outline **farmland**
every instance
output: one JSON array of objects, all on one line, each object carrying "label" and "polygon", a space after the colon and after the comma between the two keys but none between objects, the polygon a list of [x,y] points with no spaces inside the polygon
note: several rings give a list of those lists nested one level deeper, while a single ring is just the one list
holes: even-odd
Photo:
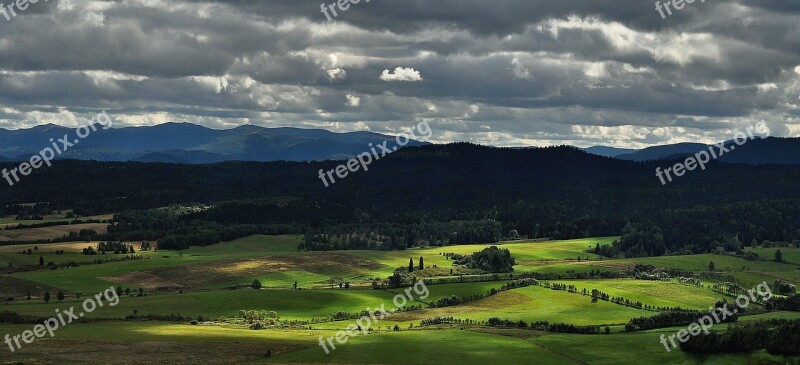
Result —
[{"label": "farmland", "polygon": [[[445,254],[467,255],[493,245],[468,245],[409,249],[404,251],[357,251],[317,252],[298,251],[299,236],[251,236],[239,240],[180,251],[139,251],[136,260],[122,259],[124,255],[83,255],[80,250],[97,242],[6,246],[0,248],[0,259],[4,265],[35,265],[40,255],[49,261],[82,263],[76,267],[24,271],[0,276],[0,291],[7,300],[3,310],[34,318],[45,318],[58,309],[80,306],[83,298],[113,286],[123,288],[119,304],[87,315],[84,322],[60,328],[55,338],[38,340],[15,353],[4,352],[4,361],[27,363],[54,363],[102,361],[104,351],[113,351],[120,356],[119,363],[204,363],[212,354],[224,356],[237,363],[293,364],[334,363],[361,364],[427,364],[433,362],[480,364],[500,358],[506,363],[577,364],[612,364],[647,357],[670,363],[693,364],[743,364],[759,360],[797,360],[776,358],[764,352],[699,358],[678,351],[666,352],[658,340],[661,333],[676,332],[678,328],[629,333],[622,329],[631,318],[650,317],[657,312],[590,298],[591,289],[657,307],[673,307],[702,310],[727,297],[708,288],[683,285],[673,278],[665,281],[635,280],[631,278],[577,279],[569,275],[543,282],[575,286],[575,292],[530,285],[490,294],[526,271],[555,275],[594,271],[620,271],[638,264],[700,272],[707,271],[708,261],[716,261],[720,274],[746,275],[748,283],[777,275],[797,284],[797,269],[794,264],[747,260],[719,255],[695,255],[634,259],[606,259],[586,251],[598,244],[609,244],[615,237],[552,241],[513,241],[494,245],[508,249],[518,262],[513,274],[485,275],[461,272]],[[317,345],[320,335],[327,339],[354,322],[334,317],[337,312],[353,314],[382,305],[393,313],[376,325],[372,334],[352,337],[328,355]],[[426,298],[417,297],[397,308],[392,300],[403,288],[374,290],[371,282],[384,279],[399,269],[405,271],[411,258],[417,265],[421,256],[426,267],[414,270],[414,278],[444,280],[441,284],[428,285]],[[501,328],[485,325],[492,317],[511,321],[561,323],[577,326],[608,327],[608,333],[587,335],[549,332],[531,328]],[[289,321],[300,325],[254,330],[227,321],[242,310],[273,311],[279,321]],[[752,317],[797,318],[793,312],[766,312],[762,306],[754,304]],[[458,304],[435,308],[428,305],[449,297],[473,298]],[[0,328],[4,333],[18,334],[31,326],[20,324],[3,324]],[[43,292],[64,291],[64,300],[42,301]],[[422,327],[423,320],[440,317],[455,321]],[[256,278],[264,285],[259,291],[249,287]],[[36,255],[19,254],[35,247]],[[757,249],[765,257],[770,249]],[[787,261],[796,253],[788,249]]]}]

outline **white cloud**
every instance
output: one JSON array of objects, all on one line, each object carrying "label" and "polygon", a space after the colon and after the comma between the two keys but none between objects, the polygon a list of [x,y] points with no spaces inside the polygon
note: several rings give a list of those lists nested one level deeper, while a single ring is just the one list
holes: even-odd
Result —
[{"label": "white cloud", "polygon": [[423,79],[420,72],[412,68],[397,67],[392,74],[389,69],[384,70],[380,77],[381,80],[388,82],[398,81],[407,82],[413,82],[422,81]]},{"label": "white cloud", "polygon": [[529,80],[533,78],[528,68],[527,68],[520,62],[519,58],[514,57],[511,62],[512,66],[512,75],[517,78]]},{"label": "white cloud", "polygon": [[778,86],[774,83],[763,83],[765,84],[761,84],[757,85],[759,92],[766,92],[770,90],[777,90],[778,88]]},{"label": "white cloud", "polygon": [[336,68],[328,70],[326,72],[330,80],[330,81],[335,82],[342,81],[346,79],[347,77],[347,73],[344,69],[340,68]]},{"label": "white cloud", "polygon": [[346,104],[351,107],[359,107],[361,103],[361,98],[357,96],[349,94],[346,95],[347,102]]},{"label": "white cloud", "polygon": [[596,62],[588,64],[584,72],[586,76],[594,78],[600,78],[606,76],[607,72],[604,64],[600,62]]}]

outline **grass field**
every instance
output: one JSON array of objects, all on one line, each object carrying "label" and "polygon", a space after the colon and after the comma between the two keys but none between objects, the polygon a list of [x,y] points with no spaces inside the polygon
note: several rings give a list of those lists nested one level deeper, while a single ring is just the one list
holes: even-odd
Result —
[{"label": "grass field", "polygon": [[704,288],[699,288],[682,285],[674,281],[666,283],[666,282],[625,279],[612,279],[608,280],[561,280],[555,281],[561,284],[575,285],[579,291],[585,287],[589,293],[593,289],[597,289],[612,296],[625,298],[635,302],[639,301],[645,304],[661,307],[680,307],[686,309],[700,310],[706,309],[725,296]]},{"label": "grass field", "polygon": [[[800,248],[787,248],[785,247],[780,249],[782,255],[784,261],[798,265],[800,265]],[[752,252],[758,254],[761,260],[768,260],[766,261],[774,260],[776,251],[780,250],[779,248],[749,248],[745,251]]]},{"label": "grass field", "polygon": [[[219,290],[200,292],[189,292],[181,294],[151,295],[140,297],[122,297],[118,305],[96,313],[96,317],[121,319],[137,310],[139,314],[177,314],[193,317],[200,315],[207,317],[232,316],[239,310],[267,310],[276,311],[282,319],[296,319],[309,320],[315,317],[324,317],[340,311],[351,313],[358,313],[370,307],[375,308],[385,303],[387,310],[395,308],[391,299],[398,293],[387,290],[338,290],[319,289],[313,290],[262,290],[240,289],[238,290]],[[502,283],[488,282],[486,283],[437,285],[428,287],[429,295],[423,302],[435,301],[445,296],[455,295],[464,296],[488,292],[492,288],[499,287]],[[30,302],[20,301],[6,305],[4,309],[23,314],[37,316],[48,315],[58,308],[80,305],[80,301],[72,297],[60,303],[55,301],[46,304],[38,300]],[[408,304],[421,305],[423,301]]]},{"label": "grass field", "polygon": [[[660,334],[674,333],[678,328],[634,334],[586,335],[548,334],[528,330],[466,329],[450,328],[402,331],[398,333],[379,333],[349,338],[345,344],[336,344],[336,349],[327,354],[318,344],[319,336],[326,338],[333,332],[306,330],[284,331],[256,331],[208,326],[141,322],[137,323],[112,323],[74,324],[58,330],[56,339],[39,340],[13,353],[4,350],[3,362],[11,362],[60,364],[69,363],[108,363],[108,353],[114,353],[114,363],[127,364],[139,363],[160,364],[199,364],[216,363],[213,359],[225,358],[228,363],[277,364],[414,364],[452,363],[480,365],[490,363],[517,364],[631,364],[647,359],[648,363],[679,364],[749,364],[759,360],[794,361],[798,359],[775,357],[762,352],[708,357],[696,357],[677,351],[667,352],[659,341]],[[0,325],[0,332],[16,334],[30,328],[22,325]],[[272,357],[266,358],[267,351],[271,351]]]},{"label": "grass field", "polygon": [[527,322],[536,321],[547,321],[553,323],[566,323],[578,325],[617,325],[626,323],[630,319],[636,317],[649,316],[655,313],[614,304],[604,301],[592,302],[590,297],[534,286],[498,293],[500,294],[458,306],[430,309],[399,314],[395,320],[419,320],[436,316],[480,320],[487,320],[494,317],[516,321],[523,320]]},{"label": "grass field", "polygon": [[101,234],[107,233],[108,224],[104,223],[87,223],[85,224],[63,225],[38,228],[28,228],[9,230],[4,230],[0,231],[0,241],[32,241],[54,239],[62,238],[72,232],[78,232],[83,229],[89,229]]},{"label": "grass field", "polygon": [[[398,268],[407,268],[409,260],[424,257],[426,270],[414,272],[417,277],[448,276],[453,263],[442,254],[452,252],[467,255],[492,245],[438,247],[389,252],[369,251],[298,252],[299,236],[254,236],[225,243],[181,251],[137,252],[141,260],[89,264],[97,258],[122,258],[118,255],[84,256],[80,250],[97,242],[39,245],[33,256],[18,253],[35,245],[0,246],[0,264],[38,265],[38,256],[57,263],[73,261],[84,263],[73,268],[19,272],[0,276],[0,295],[16,299],[5,304],[3,310],[36,317],[49,317],[55,310],[81,306],[74,293],[82,293],[82,299],[113,286],[145,290],[145,297],[122,296],[118,305],[101,309],[87,316],[104,322],[73,324],[58,331],[57,338],[37,341],[15,353],[3,352],[0,363],[104,363],[106,351],[119,354],[114,363],[203,364],[222,357],[232,363],[277,364],[420,364],[441,363],[478,364],[499,362],[513,364],[627,364],[645,359],[659,363],[694,364],[745,364],[758,360],[785,361],[763,353],[697,358],[678,351],[666,352],[658,340],[660,334],[678,330],[666,329],[633,334],[618,333],[631,318],[657,314],[604,301],[592,302],[589,296],[535,286],[514,289],[455,306],[396,312],[378,324],[381,333],[352,338],[328,355],[318,346],[319,336],[330,337],[354,321],[321,322],[294,329],[252,331],[241,326],[131,321],[123,319],[132,314],[216,318],[236,315],[239,310],[275,311],[281,319],[309,321],[341,312],[358,313],[369,308],[393,309],[392,298],[403,290],[372,290],[370,284],[374,278],[387,278]],[[517,260],[515,273],[530,271],[558,273],[619,270],[639,263],[702,272],[708,270],[708,262],[714,260],[718,271],[754,283],[781,278],[797,283],[800,278],[795,264],[745,260],[731,256],[703,255],[608,260],[586,252],[596,244],[609,244],[615,237],[557,241],[501,242]],[[684,286],[676,283],[625,279],[552,280],[550,281],[598,291],[655,306],[705,309],[724,296],[707,289]],[[501,329],[475,325],[447,325],[418,328],[421,320],[438,316],[477,321],[493,318],[612,327],[611,335],[581,335],[544,333],[527,329]],[[423,305],[451,295],[461,298],[486,293],[509,281],[505,280],[484,282],[428,285],[429,297],[406,305]],[[772,318],[800,318],[794,312],[767,312],[761,310],[741,321]],[[64,301],[43,302],[42,293],[62,290],[68,295]],[[0,325],[0,331],[13,334],[31,328],[27,325]],[[241,288],[230,291],[229,286],[248,284],[258,278],[266,289]],[[332,278],[354,284],[350,289],[330,288],[328,282]],[[784,248],[786,261],[792,261],[798,251]],[[756,249],[763,259],[774,253],[774,249]],[[400,332],[386,332],[397,324]],[[54,255],[54,250],[65,250],[65,255]],[[24,298],[29,290],[33,298],[29,301]],[[291,289],[296,281],[301,290]]]},{"label": "grass field", "polygon": [[[68,269],[70,275],[63,275],[59,272],[41,272],[14,274],[20,278],[59,287],[71,292],[97,291],[110,284],[146,288],[157,286],[213,287],[218,288],[247,283],[258,277],[270,287],[290,288],[296,280],[302,287],[322,287],[332,276],[356,283],[367,283],[378,277],[384,278],[390,276],[396,268],[408,266],[409,257],[418,262],[419,257],[424,257],[426,266],[431,268],[435,265],[446,271],[453,263],[441,254],[449,252],[470,254],[491,245],[470,245],[388,252],[372,251],[341,251],[333,253],[315,252],[296,252],[301,238],[294,236],[281,236],[275,237],[253,236],[223,244],[193,248],[178,253],[165,251],[137,253],[146,256],[146,260],[119,263],[115,262]],[[609,242],[611,238],[504,244],[512,253],[529,263],[551,264],[555,262],[568,268],[571,263],[563,261],[581,255],[595,257],[581,252],[596,242]],[[21,255],[17,253],[20,249],[32,248],[30,244],[0,248],[0,261],[34,264],[38,262],[38,255]],[[63,255],[44,255],[47,262],[91,261],[97,257],[68,252]],[[42,253],[66,248],[75,253],[90,243],[54,246],[38,245]],[[525,271],[525,264],[521,264],[519,271]]]},{"label": "grass field", "polygon": [[[88,247],[92,247],[96,248],[98,242],[93,242],[66,243],[44,244],[29,244],[5,246],[0,246],[0,265],[7,267],[9,263],[18,267],[28,265],[38,265],[40,256],[44,259],[45,263],[52,262],[56,264],[75,262],[77,263],[92,262],[97,259],[109,259],[122,257],[114,254],[91,256],[83,255],[82,250]],[[157,254],[152,251],[138,251],[139,242],[131,242],[135,250],[137,250],[136,255],[151,258]],[[32,254],[21,254],[20,251],[27,251],[28,249],[32,250]],[[64,250],[64,254],[57,254],[54,252]]]}]

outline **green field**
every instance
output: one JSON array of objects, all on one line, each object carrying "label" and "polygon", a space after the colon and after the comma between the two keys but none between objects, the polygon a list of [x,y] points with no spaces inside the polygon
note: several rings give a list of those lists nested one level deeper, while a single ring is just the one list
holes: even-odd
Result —
[{"label": "green field", "polygon": [[[104,310],[95,316],[105,318],[124,318],[137,310],[139,314],[178,314],[191,317],[203,316],[208,317],[232,316],[239,310],[267,310],[276,311],[282,319],[292,319],[309,320],[315,317],[324,317],[340,311],[351,313],[358,313],[369,308],[376,308],[382,304],[386,304],[386,309],[395,309],[392,300],[397,291],[364,289],[356,290],[327,289],[295,290],[288,289],[266,290],[238,289],[240,290],[220,290],[174,294],[122,297],[118,305]],[[429,295],[424,302],[435,301],[444,296],[456,295],[463,296],[488,292],[492,287],[499,287],[503,283],[489,282],[485,283],[436,285],[428,287]],[[23,301],[6,305],[4,309],[22,314],[38,316],[48,315],[58,308],[80,305],[80,301],[72,297],[60,303],[54,301],[47,304],[40,301],[27,302]],[[414,302],[407,305],[423,305],[423,302]]]},{"label": "green field", "polygon": [[[208,326],[141,322],[126,323],[75,324],[59,329],[55,339],[39,340],[14,353],[4,352],[3,361],[33,363],[107,363],[109,351],[123,363],[129,363],[124,359],[136,356],[136,363],[167,364],[207,363],[210,357],[223,358],[232,363],[275,364],[429,364],[436,363],[481,364],[493,363],[514,364],[632,364],[647,358],[648,363],[681,364],[749,364],[757,360],[792,361],[798,360],[771,356],[764,352],[708,357],[697,357],[677,351],[667,352],[659,341],[659,335],[674,333],[678,328],[635,334],[586,335],[549,334],[526,330],[470,329],[447,328],[370,334],[352,337],[328,354],[318,345],[319,337],[326,338],[334,333],[330,331],[298,330],[288,331],[256,331]],[[0,332],[19,333],[30,327],[21,325],[0,325]],[[271,351],[272,357],[266,358],[267,351]]]},{"label": "green field", "polygon": [[[105,350],[119,352],[121,363],[145,361],[149,363],[205,363],[221,356],[235,363],[294,364],[419,364],[442,363],[479,364],[499,362],[514,364],[608,364],[631,363],[645,358],[658,363],[695,364],[745,364],[758,360],[785,361],[763,353],[698,358],[676,351],[666,352],[658,340],[660,334],[678,330],[665,329],[632,334],[619,333],[630,318],[651,316],[657,313],[600,300],[593,303],[590,296],[536,286],[513,289],[453,306],[428,309],[427,304],[446,297],[464,298],[489,292],[509,282],[509,275],[499,275],[500,280],[428,285],[429,296],[406,303],[424,308],[391,314],[375,326],[376,334],[351,338],[328,355],[317,345],[320,335],[327,339],[355,321],[314,321],[341,312],[355,314],[370,308],[396,309],[392,301],[403,289],[371,289],[372,279],[385,279],[399,268],[407,268],[409,259],[425,258],[425,271],[416,271],[408,277],[460,280],[456,274],[465,273],[445,257],[444,253],[470,254],[492,245],[471,245],[388,251],[297,252],[300,236],[254,236],[225,243],[181,251],[136,252],[144,259],[94,264],[95,259],[123,257],[119,255],[84,256],[79,250],[94,243],[39,245],[35,255],[18,254],[34,245],[0,246],[0,263],[38,266],[38,255],[55,262],[82,262],[79,267],[50,270],[36,270],[0,275],[0,293],[15,300],[6,302],[3,310],[34,317],[48,317],[58,309],[80,306],[84,298],[114,286],[144,291],[145,296],[121,296],[118,306],[101,308],[85,317],[102,322],[73,324],[58,331],[56,338],[37,341],[14,353],[6,352],[0,362],[41,363],[103,363]],[[719,271],[751,284],[782,277],[797,284],[799,278],[796,265],[765,260],[749,261],[730,256],[700,255],[608,260],[586,252],[596,244],[609,244],[615,237],[556,241],[526,241],[495,244],[508,249],[516,259],[515,274],[532,271],[554,273],[614,271],[640,264],[704,272],[712,259]],[[696,288],[669,282],[622,279],[565,279],[548,281],[602,292],[651,305],[701,310],[726,297],[705,287]],[[481,325],[491,318],[529,322],[543,321],[576,325],[611,327],[611,335],[554,334],[527,329],[501,329]],[[304,321],[304,325],[288,329],[253,330],[212,320],[236,315],[241,310],[275,311],[281,320]],[[135,313],[139,315],[180,315],[186,318],[205,318],[201,324],[125,320]],[[419,327],[421,320],[436,317],[450,317],[475,324]],[[794,312],[765,312],[763,307],[741,321],[772,318],[800,318]],[[13,334],[29,329],[31,325],[0,325],[0,330]],[[246,286],[258,278],[265,288],[256,291]],[[791,261],[798,251],[784,248],[786,261]],[[48,304],[41,299],[46,290],[54,297]],[[56,291],[65,291],[65,301],[55,300]],[[763,259],[775,249],[757,249]],[[349,289],[338,287],[339,281],[353,284]],[[52,254],[56,250],[66,250],[64,255]],[[33,299],[24,298],[29,290]]]},{"label": "green field", "polygon": [[[296,252],[300,238],[292,236],[267,237],[255,236],[223,244],[193,248],[178,253],[169,251],[136,253],[145,256],[145,261],[116,262],[65,269],[69,271],[69,275],[64,275],[60,270],[15,274],[19,278],[55,286],[71,292],[87,292],[99,290],[111,284],[135,288],[148,286],[141,280],[126,280],[126,274],[141,273],[160,278],[176,286],[220,288],[249,282],[257,278],[265,282],[267,286],[289,288],[296,281],[303,287],[324,287],[331,277],[340,278],[356,283],[368,283],[377,277],[386,278],[397,268],[407,266],[410,258],[424,257],[426,266],[431,268],[435,265],[445,272],[452,267],[452,262],[441,254],[449,252],[469,254],[491,245],[471,245],[409,250],[397,252],[361,251],[342,251],[333,253],[313,252]],[[503,244],[520,262],[518,271],[527,271],[528,265],[550,265],[557,264],[569,268],[571,263],[563,260],[581,257],[595,257],[582,251],[596,243],[610,242],[611,238],[577,240]],[[72,251],[62,255],[44,255],[46,260],[53,260],[82,262],[105,257],[97,256],[87,256],[74,252],[90,244],[75,244]],[[38,263],[38,255],[21,255],[17,253],[20,249],[32,248],[32,244],[21,246],[8,246],[0,251],[0,261],[7,257],[23,260],[30,264]],[[46,246],[40,245],[40,252],[55,251]],[[346,265],[351,260],[358,260],[360,266]],[[207,275],[215,272],[219,275]]]},{"label": "green field", "polygon": [[652,281],[625,279],[611,279],[607,280],[557,280],[558,283],[576,286],[580,292],[585,287],[589,293],[593,289],[597,289],[612,296],[621,297],[632,301],[659,307],[677,307],[696,310],[706,309],[725,296],[704,288],[699,288],[682,285],[674,281],[667,283]]}]

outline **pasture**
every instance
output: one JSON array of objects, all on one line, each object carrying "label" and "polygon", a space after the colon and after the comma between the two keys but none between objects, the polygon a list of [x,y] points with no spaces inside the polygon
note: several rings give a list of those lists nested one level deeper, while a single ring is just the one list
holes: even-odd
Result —
[{"label": "pasture", "polygon": [[[114,351],[123,365],[133,358],[155,364],[201,364],[221,355],[235,363],[294,364],[344,363],[349,364],[398,364],[461,363],[612,364],[648,358],[658,362],[682,364],[742,364],[763,360],[781,360],[762,352],[732,356],[694,357],[679,351],[666,352],[657,337],[678,329],[663,329],[630,334],[620,332],[631,318],[653,316],[657,312],[596,300],[581,292],[594,290],[655,306],[703,310],[725,296],[709,290],[708,283],[698,289],[669,281],[649,281],[629,279],[562,279],[548,282],[577,286],[578,294],[531,285],[446,307],[428,308],[428,304],[448,297],[464,298],[484,294],[509,282],[510,275],[481,276],[482,282],[457,282],[464,272],[443,255],[449,253],[467,255],[493,245],[435,247],[388,252],[374,251],[298,252],[299,236],[255,236],[179,252],[166,250],[137,252],[138,260],[121,260],[125,255],[83,255],[80,250],[97,242],[0,246],[0,264],[37,266],[39,256],[56,263],[76,261],[80,267],[36,270],[0,275],[0,295],[8,299],[2,310],[36,318],[49,316],[57,309],[80,306],[82,299],[113,286],[132,290],[132,295],[122,295],[117,306],[100,309],[86,317],[97,322],[72,324],[59,330],[56,338],[39,340],[14,353],[4,352],[3,361],[35,363],[102,362],[104,351]],[[714,261],[718,272],[752,283],[780,277],[797,284],[800,278],[794,264],[716,255],[697,255],[631,259],[603,259],[585,250],[614,241],[615,236],[561,241],[520,241],[495,244],[510,251],[516,260],[514,275],[530,271],[559,274],[595,271],[614,271],[642,264],[700,272],[708,271],[708,261]],[[377,333],[351,338],[328,355],[317,345],[319,337],[331,337],[355,321],[317,321],[339,312],[356,314],[369,308],[395,309],[392,300],[402,289],[372,289],[372,279],[386,279],[398,268],[410,277],[447,279],[457,283],[427,285],[429,296],[405,304],[423,308],[395,312],[376,325]],[[579,326],[609,326],[612,334],[588,335],[550,333],[529,329],[494,328],[481,324],[492,318],[515,321],[561,323]],[[234,316],[241,310],[276,311],[280,320],[302,321],[303,325],[284,329],[251,330],[243,326],[215,323],[214,319]],[[435,317],[451,317],[479,324],[420,327],[420,321]],[[160,322],[125,319],[134,315],[181,315],[186,321]],[[795,312],[767,312],[762,309],[741,321],[770,318],[799,318]],[[0,324],[0,331],[14,334],[31,326]],[[254,291],[248,285],[257,278],[265,288]],[[789,262],[798,252],[783,249]],[[44,291],[54,296],[48,304],[42,300]],[[757,249],[762,258],[768,257],[771,249]],[[66,292],[63,302],[54,298],[57,291]],[[203,318],[199,325],[189,325],[189,318]],[[415,271],[407,274],[409,259],[414,261]],[[93,263],[98,259],[121,259],[115,262]],[[18,253],[38,247],[32,256]],[[426,269],[415,268],[423,256]],[[339,288],[339,283],[351,283],[351,288]]]}]

